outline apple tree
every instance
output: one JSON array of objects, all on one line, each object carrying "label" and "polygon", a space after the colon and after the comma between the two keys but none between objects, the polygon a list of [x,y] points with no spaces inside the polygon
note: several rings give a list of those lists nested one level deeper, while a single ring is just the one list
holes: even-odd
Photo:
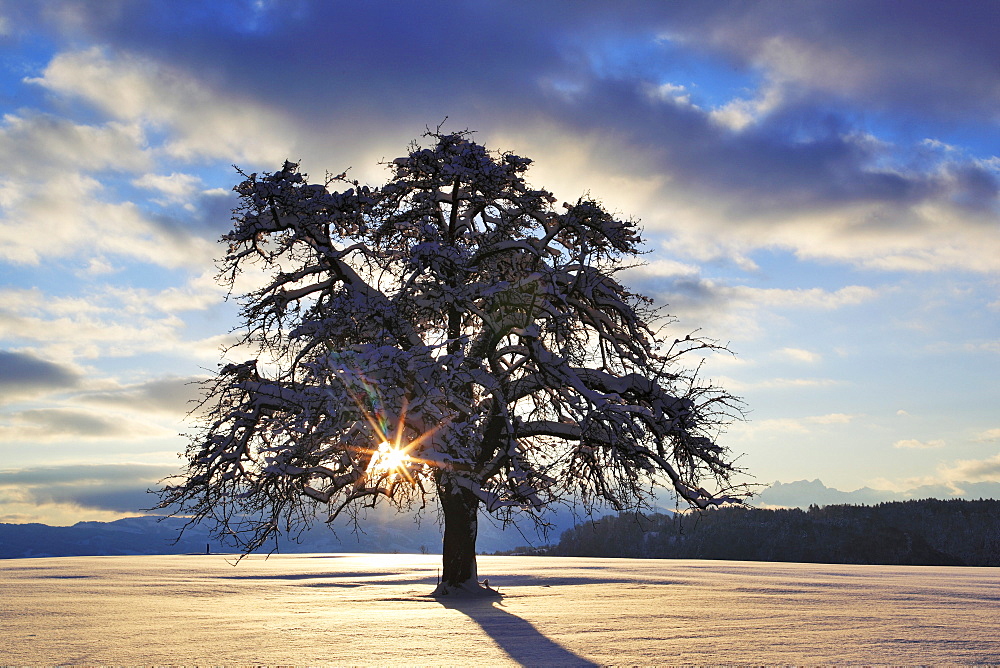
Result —
[{"label": "apple tree", "polygon": [[480,511],[508,519],[513,511],[535,514],[551,504],[570,500],[622,510],[640,506],[652,490],[666,485],[688,503],[701,508],[739,500],[743,492],[730,481],[737,470],[728,450],[716,442],[720,428],[739,414],[739,402],[725,391],[699,382],[694,353],[720,346],[701,337],[665,337],[669,320],[651,301],[622,285],[615,277],[638,254],[641,241],[636,224],[613,215],[588,197],[560,206],[550,192],[529,186],[524,177],[530,159],[485,149],[464,133],[444,133],[428,132],[430,146],[411,145],[408,155],[388,163],[387,183],[371,188],[341,175],[312,184],[293,162],[270,174],[249,174],[235,189],[241,198],[220,262],[220,280],[232,290],[246,281],[255,285],[241,294],[240,350],[252,350],[252,360],[224,365],[205,386],[202,423],[186,450],[187,471],[160,489],[160,504],[196,521],[210,520],[249,553],[277,535],[365,503],[435,504],[443,523],[443,569],[436,595],[485,590],[477,583],[476,540]]}]

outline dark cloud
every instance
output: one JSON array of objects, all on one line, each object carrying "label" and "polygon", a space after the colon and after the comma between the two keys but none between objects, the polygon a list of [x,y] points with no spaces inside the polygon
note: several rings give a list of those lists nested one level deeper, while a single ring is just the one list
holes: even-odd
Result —
[{"label": "dark cloud", "polygon": [[742,132],[734,133],[716,124],[702,111],[651,98],[637,82],[594,80],[577,95],[571,108],[556,99],[551,103],[553,115],[561,116],[572,133],[583,135],[605,128],[614,127],[625,154],[645,153],[654,157],[656,169],[697,199],[722,194],[733,203],[732,215],[736,220],[775,210],[784,212],[809,211],[832,204],[877,200],[898,203],[911,203],[940,192],[941,184],[925,173],[910,174],[877,166],[887,155],[885,150],[846,133],[848,122],[828,111],[821,112],[809,107],[789,108]]},{"label": "dark cloud", "polygon": [[[228,191],[224,193],[214,192],[197,197],[197,206],[198,214],[194,219],[199,227],[199,231],[208,231],[212,233],[213,238],[226,232],[231,228],[231,213],[239,204],[238,196]],[[234,184],[240,180],[239,175],[234,169],[229,178]]]},{"label": "dark cloud", "polygon": [[0,401],[9,398],[35,394],[42,392],[71,389],[77,386],[80,380],[79,374],[68,367],[42,359],[30,353],[0,350]]},{"label": "dark cloud", "polygon": [[[109,0],[98,4],[70,0],[48,3],[49,25],[182,66],[274,104],[344,111],[381,109],[391,114],[417,107],[436,109],[435,99],[472,96],[486,103],[508,98],[508,110],[537,92],[538,77],[572,78],[595,66],[595,53],[605,45],[667,36],[690,50],[722,56],[731,66],[749,70],[770,68],[796,85],[860,101],[864,106],[958,118],[998,118],[1000,43],[995,37],[1000,5],[984,0],[953,3],[916,0],[903,4],[886,0],[719,2],[706,3],[441,1],[404,3],[382,0],[360,3],[307,0],[274,2],[177,0],[173,2]],[[670,63],[643,62],[632,65],[637,72],[669,71]]]},{"label": "dark cloud", "polygon": [[935,0],[918,0],[902,3],[886,0],[847,0],[836,2],[813,0],[791,3],[776,0],[748,3],[733,0],[708,3],[672,3],[669,26],[689,47],[722,51],[743,67],[770,67],[790,83],[848,98],[868,108],[919,117],[925,115],[951,119],[996,121],[1000,90],[997,68],[1000,63],[1000,42],[995,37],[1000,18],[1000,4],[987,0],[952,3]]},{"label": "dark cloud", "polygon": [[99,438],[129,436],[145,430],[144,426],[116,417],[96,413],[65,408],[42,408],[21,411],[11,415],[11,421],[14,426],[12,431],[35,438],[56,438],[66,436],[90,438]]},{"label": "dark cloud", "polygon": [[0,470],[0,486],[15,485],[38,486],[56,486],[68,484],[83,485],[99,484],[112,486],[126,482],[140,481],[144,484],[151,481],[156,481],[177,472],[176,467],[146,464],[131,463],[129,464],[99,464],[34,467],[15,470]]},{"label": "dark cloud", "polygon": [[657,272],[654,267],[638,267],[624,271],[625,283],[640,294],[653,297],[660,303],[685,309],[695,304],[706,310],[720,310],[726,307],[727,298],[724,285],[705,278],[694,271],[677,270],[664,272]]},{"label": "dark cloud", "polygon": [[978,165],[972,164],[958,164],[950,171],[949,176],[954,179],[953,198],[959,203],[978,209],[992,209],[995,205],[1000,188],[996,174]]},{"label": "dark cloud", "polygon": [[129,464],[106,464],[31,468],[16,470],[0,471],[0,492],[16,488],[18,500],[23,503],[43,504],[52,503],[69,503],[92,509],[120,512],[137,512],[152,507],[157,501],[155,494],[150,494],[147,490],[157,488],[159,481],[178,472],[177,468],[159,465]]},{"label": "dark cloud", "polygon": [[[305,157],[308,169],[341,169],[394,133],[409,137],[449,116],[454,127],[513,133],[532,126],[550,128],[567,139],[602,136],[618,143],[608,160],[627,178],[647,176],[650,170],[670,185],[659,196],[693,208],[710,207],[716,220],[710,236],[721,226],[745,227],[742,244],[797,246],[795,231],[772,234],[778,228],[810,225],[806,218],[841,212],[840,218],[816,223],[843,237],[861,230],[884,236],[886,256],[896,247],[913,248],[926,223],[919,208],[927,202],[961,206],[994,217],[1000,208],[995,170],[976,161],[991,154],[986,144],[946,157],[918,153],[934,122],[948,120],[946,134],[961,126],[974,127],[1000,150],[1000,133],[993,127],[1000,98],[1000,42],[992,33],[1000,18],[1000,5],[994,2],[864,1],[653,3],[436,1],[419,3],[231,0],[209,3],[193,0],[89,3],[53,0],[36,22],[107,47],[112,57],[138,55],[203,82],[224,98],[252,101],[259,108],[280,110],[283,121],[296,126],[296,151],[330,153],[329,163],[316,165],[314,153]],[[748,122],[740,127],[728,126],[706,106],[650,94],[658,84],[671,83],[698,57],[731,67],[759,89],[730,90],[730,102],[747,104]],[[803,235],[806,252],[823,254],[814,241],[826,231]],[[753,106],[770,88],[778,91],[769,105]],[[839,257],[855,251],[838,247]]]},{"label": "dark cloud", "polygon": [[[852,96],[863,105],[898,105],[919,113],[921,99],[933,113],[975,114],[977,106],[994,114],[1000,94],[996,71],[1000,50],[986,19],[1000,19],[1000,6],[993,3],[914,3],[853,2],[663,4],[635,3],[610,10],[599,3],[357,3],[303,2],[293,3],[219,3],[206,10],[203,3],[122,3],[80,20],[96,38],[215,79],[214,84],[264,103],[292,110],[305,125],[338,124],[324,129],[337,134],[352,125],[409,119],[415,131],[448,115],[485,124],[515,124],[542,113],[571,133],[608,132],[627,140],[623,150],[659,153],[659,169],[698,197],[726,195],[734,219],[865,201],[911,204],[958,185],[965,188],[955,198],[982,201],[992,179],[979,168],[979,181],[944,182],[936,175],[884,167],[887,149],[859,140],[857,113],[816,96],[829,91],[829,77],[808,69],[813,61],[804,62],[796,86],[812,91],[794,96],[746,130],[735,134],[713,122],[703,110],[651,99],[647,91],[656,68],[669,75],[670,63],[645,63],[609,74],[594,63],[597,51],[633,41],[650,42],[659,34],[677,35],[688,49],[719,51],[743,68],[767,67],[763,54],[781,39],[807,46],[819,61],[848,52],[864,70],[846,73],[837,97]],[[556,96],[547,81],[572,81],[576,94]]]},{"label": "dark cloud", "polygon": [[164,378],[127,386],[113,391],[93,392],[80,395],[79,400],[90,404],[148,412],[156,412],[183,415],[195,408],[196,402],[201,397],[200,379],[185,377],[183,378]]},{"label": "dark cloud", "polygon": [[319,110],[348,122],[352,112],[365,117],[377,109],[383,118],[422,108],[424,114],[435,112],[442,97],[452,106],[455,93],[499,97],[523,89],[524,78],[559,61],[558,39],[552,40],[553,12],[542,6],[532,9],[530,21],[514,6],[506,8],[494,3],[401,3],[379,0],[363,4],[335,2],[262,3],[260,10],[243,1],[208,3],[191,0],[173,3],[143,2],[111,3],[99,12],[83,11],[78,3],[70,2],[76,21],[60,23],[63,30],[81,31],[93,40],[176,65],[216,84],[267,103],[312,112]]}]

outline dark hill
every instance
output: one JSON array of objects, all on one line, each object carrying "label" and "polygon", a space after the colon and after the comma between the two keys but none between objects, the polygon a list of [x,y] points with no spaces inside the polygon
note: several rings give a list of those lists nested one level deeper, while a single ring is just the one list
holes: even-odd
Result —
[{"label": "dark hill", "polygon": [[733,507],[673,516],[624,514],[606,518],[566,531],[551,554],[580,556],[721,559],[735,560],[875,564],[1000,566],[1000,501],[994,500],[928,500],[892,502],[869,506],[834,505],[804,509],[768,509]]}]

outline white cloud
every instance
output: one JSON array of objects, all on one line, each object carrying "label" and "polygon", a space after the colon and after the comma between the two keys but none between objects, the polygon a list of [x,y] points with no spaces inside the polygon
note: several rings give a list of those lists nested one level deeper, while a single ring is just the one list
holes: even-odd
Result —
[{"label": "white cloud", "polygon": [[978,434],[975,440],[981,442],[989,442],[996,441],[1000,440],[1000,428],[995,428],[984,431]]},{"label": "white cloud", "polygon": [[201,179],[194,175],[174,172],[169,175],[145,174],[131,182],[138,187],[156,190],[163,194],[164,198],[156,201],[163,204],[178,203],[189,203],[198,192]]},{"label": "white cloud", "polygon": [[877,477],[866,481],[866,485],[873,489],[890,491],[901,494],[908,494],[921,487],[944,485],[939,476],[931,475],[926,476],[916,476],[897,479],[893,479],[886,477]]},{"label": "white cloud", "polygon": [[87,262],[87,266],[77,275],[91,277],[113,273],[119,270],[103,257],[90,257]]},{"label": "white cloud", "polygon": [[[76,358],[123,357],[152,352],[174,353],[205,360],[208,353],[198,341],[187,341],[185,337],[187,325],[177,314],[184,311],[206,309],[220,303],[220,289],[201,276],[181,288],[171,287],[160,291],[102,286],[90,293],[72,297],[55,297],[37,289],[0,289],[0,340],[4,340],[42,352],[47,359],[71,360]],[[216,350],[206,358],[216,359]]]},{"label": "white cloud", "polygon": [[790,348],[786,347],[777,352],[784,357],[793,361],[807,363],[811,364],[819,361],[823,358],[821,355],[804,349],[796,348]]},{"label": "white cloud", "polygon": [[773,308],[805,308],[821,310],[831,310],[860,304],[874,299],[879,296],[879,291],[867,286],[854,285],[844,287],[832,292],[817,288],[787,289],[767,289],[737,286],[727,289],[733,299],[767,306]]},{"label": "white cloud", "polygon": [[658,258],[649,261],[636,268],[627,270],[629,274],[641,275],[649,277],[666,277],[670,278],[681,277],[697,277],[700,269],[696,264],[682,262],[669,258]]},{"label": "white cloud", "polygon": [[942,468],[941,473],[947,480],[954,481],[983,482],[1000,482],[1000,453],[988,458],[977,460],[959,460],[948,466]]},{"label": "white cloud", "polygon": [[927,441],[923,441],[915,439],[906,439],[894,442],[893,447],[899,449],[931,449],[944,447],[946,445],[945,441],[938,439]]},{"label": "white cloud", "polygon": [[278,165],[288,154],[292,135],[285,129],[293,126],[280,112],[266,108],[253,99],[211,88],[184,72],[150,60],[122,53],[111,55],[96,47],[86,50],[60,54],[51,61],[42,76],[27,80],[59,94],[81,98],[115,118],[169,132],[163,149],[168,155],[181,159],[217,158]]},{"label": "white cloud", "polygon": [[841,425],[850,423],[860,416],[841,413],[828,414],[795,418],[774,418],[744,423],[738,423],[732,427],[730,431],[739,431],[756,435],[764,433],[782,433],[787,432],[805,434],[814,432],[819,428],[823,428],[832,425]]},{"label": "white cloud", "polygon": [[29,492],[15,488],[0,488],[0,522],[13,524],[30,523],[42,523],[52,526],[70,526],[82,521],[101,522],[109,522],[137,515],[136,511],[112,511],[89,507],[73,502],[36,502],[33,495]]},{"label": "white cloud", "polygon": [[[100,125],[79,124],[67,119],[26,109],[18,114],[5,114],[0,132],[0,156],[5,176],[36,179],[70,171],[112,170],[125,172],[146,169],[152,164],[151,156],[145,146],[145,135],[136,123],[111,122]],[[5,199],[2,203],[6,206],[10,203]]]},{"label": "white cloud", "polygon": [[729,130],[739,132],[756,123],[774,110],[779,109],[784,100],[784,94],[779,86],[770,85],[763,88],[754,99],[737,98],[709,112],[709,117],[712,121]]},{"label": "white cloud", "polygon": [[533,186],[546,188],[558,198],[569,201],[586,194],[600,200],[608,209],[625,217],[643,217],[644,212],[672,204],[662,200],[661,191],[670,177],[652,163],[648,152],[630,152],[621,139],[603,132],[575,132],[555,122],[539,121],[527,124],[498,118],[498,126],[476,137],[490,148],[508,150],[535,160],[526,178]]},{"label": "white cloud", "polygon": [[647,93],[653,100],[663,101],[687,107],[697,108],[691,101],[691,95],[685,86],[671,83],[665,83],[655,86],[648,86]]},{"label": "white cloud", "polygon": [[195,310],[204,310],[221,305],[226,297],[228,291],[217,282],[214,269],[202,273],[192,278],[182,285],[168,287],[157,292],[142,290],[132,290],[130,299],[143,303],[155,304],[156,308],[166,313],[176,313]]},{"label": "white cloud", "polygon": [[720,377],[718,381],[729,390],[740,392],[759,389],[813,388],[828,387],[840,384],[838,380],[823,378],[769,378],[752,381],[742,381],[734,378]]},{"label": "white cloud", "polygon": [[962,495],[976,499],[976,495],[989,497],[995,495],[995,491],[988,489],[976,491],[970,485],[989,483],[1000,483],[1000,453],[993,456],[982,459],[973,459],[959,460],[938,466],[935,474],[894,479],[880,477],[868,482],[877,489],[885,489],[903,493],[914,498],[923,498],[930,495],[940,496],[942,492],[951,495]]},{"label": "white cloud", "polygon": [[949,153],[961,151],[958,146],[946,143],[937,139],[931,138],[925,138],[920,143],[924,146],[940,151]]},{"label": "white cloud", "polygon": [[807,418],[808,421],[818,424],[847,424],[859,416],[849,414],[839,413],[832,413],[829,414]]},{"label": "white cloud", "polygon": [[29,264],[71,256],[90,256],[119,255],[170,267],[210,262],[214,251],[211,243],[195,236],[164,228],[148,219],[136,205],[130,202],[113,202],[114,194],[90,172],[127,172],[146,169],[152,164],[142,133],[135,125],[116,123],[94,126],[78,125],[66,120],[34,113],[27,113],[21,116],[6,116],[0,132],[0,261]]},{"label": "white cloud", "polygon": [[840,381],[824,378],[777,378],[764,380],[756,384],[757,387],[768,388],[781,388],[794,387],[798,388],[815,387],[823,387],[840,384]]},{"label": "white cloud", "polygon": [[113,299],[103,297],[54,298],[36,290],[0,290],[0,338],[40,346],[49,351],[48,357],[59,359],[105,355],[128,355],[143,349],[158,348],[168,341],[176,341],[182,323],[176,318],[130,313],[125,309],[117,309]]},{"label": "white cloud", "polygon": [[965,344],[963,348],[968,351],[981,351],[993,353],[1000,353],[1000,339],[997,339],[989,341],[982,341],[974,343]]}]

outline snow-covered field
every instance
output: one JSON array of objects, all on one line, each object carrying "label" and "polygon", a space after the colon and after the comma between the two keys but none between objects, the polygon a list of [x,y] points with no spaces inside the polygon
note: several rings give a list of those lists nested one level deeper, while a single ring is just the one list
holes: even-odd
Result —
[{"label": "snow-covered field", "polygon": [[405,664],[493,665],[800,664],[1000,664],[1000,568],[902,567],[695,561],[514,557],[480,557],[480,574],[507,596],[501,601],[438,601],[425,597],[435,583],[439,556],[347,554],[250,557],[234,568],[223,556],[78,557],[0,561],[0,664],[291,664],[382,665]]}]

